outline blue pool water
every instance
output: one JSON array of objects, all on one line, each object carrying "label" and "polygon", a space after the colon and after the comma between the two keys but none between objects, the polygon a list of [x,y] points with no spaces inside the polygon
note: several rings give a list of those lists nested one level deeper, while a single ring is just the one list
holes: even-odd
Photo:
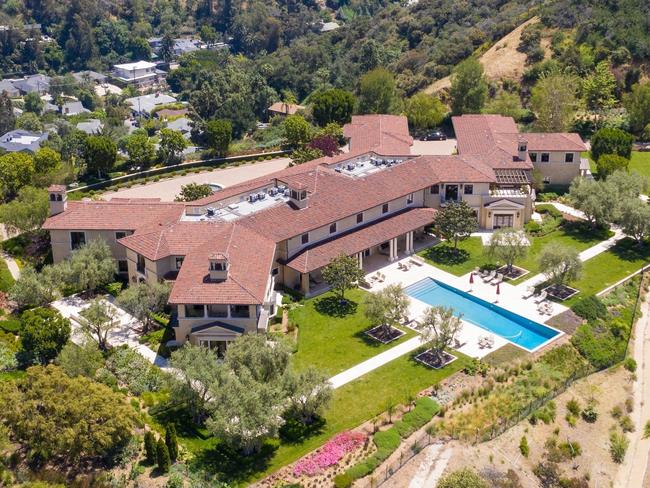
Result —
[{"label": "blue pool water", "polygon": [[405,288],[405,292],[410,296],[432,306],[444,306],[453,308],[455,315],[460,316],[466,321],[504,338],[530,351],[535,349],[557,336],[560,332],[544,325],[525,318],[491,303],[476,297],[432,278],[426,278]]}]

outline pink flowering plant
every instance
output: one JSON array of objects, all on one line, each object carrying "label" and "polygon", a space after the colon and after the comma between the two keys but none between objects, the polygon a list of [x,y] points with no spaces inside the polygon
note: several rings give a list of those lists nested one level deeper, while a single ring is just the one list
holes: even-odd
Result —
[{"label": "pink flowering plant", "polygon": [[319,473],[325,469],[336,464],[348,453],[353,451],[365,441],[366,436],[358,432],[343,432],[334,437],[314,453],[298,461],[294,467],[294,474],[297,478],[302,475],[313,476]]}]

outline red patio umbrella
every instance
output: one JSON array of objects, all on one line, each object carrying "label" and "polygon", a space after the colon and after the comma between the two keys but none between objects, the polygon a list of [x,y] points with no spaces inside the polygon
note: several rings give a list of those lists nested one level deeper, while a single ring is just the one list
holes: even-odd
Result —
[{"label": "red patio umbrella", "polygon": [[473,289],[474,277],[473,279],[474,273],[472,273],[474,272],[470,273],[469,284],[470,282],[470,287],[469,291],[471,292]]}]

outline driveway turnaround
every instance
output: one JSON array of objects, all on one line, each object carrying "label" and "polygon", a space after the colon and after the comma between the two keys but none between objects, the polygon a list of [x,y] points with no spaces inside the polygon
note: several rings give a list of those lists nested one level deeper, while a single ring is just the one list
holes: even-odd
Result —
[{"label": "driveway turnaround", "polygon": [[193,173],[143,185],[135,185],[131,188],[114,191],[109,191],[103,194],[104,198],[109,200],[113,198],[159,198],[163,201],[173,201],[175,197],[180,191],[182,186],[191,183],[216,183],[226,187],[237,184],[278,171],[287,167],[292,160],[288,158],[278,158],[272,160],[259,162],[238,166],[234,166],[198,173]]}]

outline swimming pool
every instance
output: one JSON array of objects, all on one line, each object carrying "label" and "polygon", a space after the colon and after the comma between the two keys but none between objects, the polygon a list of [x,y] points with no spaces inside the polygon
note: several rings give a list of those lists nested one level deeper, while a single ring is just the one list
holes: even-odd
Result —
[{"label": "swimming pool", "polygon": [[497,335],[529,351],[533,351],[558,336],[561,332],[516,314],[494,304],[481,299],[432,278],[426,278],[405,288],[405,292],[410,296],[432,306],[442,306],[451,307],[457,316],[462,315],[462,319]]}]

